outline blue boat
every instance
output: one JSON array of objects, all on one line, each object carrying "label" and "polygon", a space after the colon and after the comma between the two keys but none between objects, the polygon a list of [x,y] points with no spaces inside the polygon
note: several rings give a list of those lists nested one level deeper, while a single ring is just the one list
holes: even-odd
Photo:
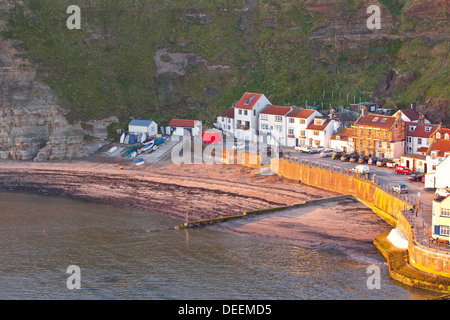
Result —
[{"label": "blue boat", "polygon": [[143,148],[142,146],[142,151],[147,152],[151,151],[153,149],[154,143],[152,140],[151,142],[147,143]]},{"label": "blue boat", "polygon": [[136,164],[140,162],[143,162],[145,160],[143,158],[139,158],[135,160],[134,159],[133,163]]},{"label": "blue boat", "polygon": [[134,144],[136,142],[135,137],[131,135],[130,138],[129,144]]},{"label": "blue boat", "polygon": [[164,138],[159,138],[155,141],[155,145],[159,145],[163,143],[165,140]]}]

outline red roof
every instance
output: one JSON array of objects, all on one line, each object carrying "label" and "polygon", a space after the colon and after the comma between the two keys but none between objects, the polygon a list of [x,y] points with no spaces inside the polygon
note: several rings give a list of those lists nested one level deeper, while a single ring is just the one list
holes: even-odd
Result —
[{"label": "red roof", "polygon": [[261,113],[261,114],[276,115],[283,116],[290,112],[291,110],[291,108],[290,107],[274,106],[270,106],[262,112]]},{"label": "red roof", "polygon": [[443,157],[446,152],[450,152],[450,140],[444,139],[438,139],[440,140],[436,140],[433,144],[428,150],[427,154],[430,155],[431,153],[431,151],[439,151],[438,153],[438,157]]},{"label": "red roof", "polygon": [[237,102],[236,108],[243,109],[252,109],[255,104],[259,99],[262,95],[263,94],[252,93],[248,93],[248,92],[244,94],[244,95],[238,103]]},{"label": "red roof", "polygon": [[327,118],[326,120],[325,118],[322,125],[315,124],[315,121],[311,122],[311,124],[305,129],[310,130],[314,130],[323,131],[330,123],[330,119]]},{"label": "red roof", "polygon": [[229,108],[219,115],[220,117],[233,118],[234,118],[234,110],[235,108],[233,107],[231,107]]},{"label": "red roof", "polygon": [[[407,133],[406,131],[407,136],[417,137],[422,138],[428,138],[438,129],[439,125],[433,124],[428,124],[418,125],[418,123],[412,122],[406,122],[406,127]],[[415,131],[410,131],[411,125],[417,127],[413,130]],[[429,131],[426,131],[427,128],[429,128]]]},{"label": "red roof", "polygon": [[198,120],[177,119],[176,119],[172,119],[169,124],[168,126],[171,127],[188,127],[192,128],[195,127]]},{"label": "red roof", "polygon": [[388,116],[376,114],[368,114],[366,115],[361,117],[355,122],[355,126],[359,125],[362,126],[367,126],[385,128],[391,128],[395,122],[396,121],[396,117],[392,116]]},{"label": "red roof", "polygon": [[420,113],[415,110],[411,108],[406,109],[400,110],[402,113],[412,121],[415,121],[419,120],[420,117]]},{"label": "red roof", "polygon": [[417,152],[424,153],[426,153],[427,152],[429,148],[427,147],[422,147],[418,149]]},{"label": "red roof", "polygon": [[286,116],[288,117],[305,119],[309,118],[315,111],[316,110],[309,109],[305,109],[295,108]]}]

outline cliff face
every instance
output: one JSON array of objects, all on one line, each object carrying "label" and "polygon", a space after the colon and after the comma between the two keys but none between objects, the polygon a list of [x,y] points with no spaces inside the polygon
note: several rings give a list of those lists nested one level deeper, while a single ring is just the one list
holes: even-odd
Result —
[{"label": "cliff face", "polygon": [[100,121],[94,121],[82,127],[80,123],[70,124],[65,117],[65,111],[58,103],[57,99],[51,89],[35,80],[36,70],[29,62],[21,58],[19,53],[12,46],[10,41],[0,41],[0,159],[32,160],[39,161],[50,159],[68,159],[87,156],[105,143],[107,136],[107,126],[116,118],[111,118]]},{"label": "cliff face", "polygon": [[[118,119],[108,117],[112,115],[122,120],[132,117],[152,119],[164,126],[171,118],[198,118],[208,125],[246,91],[259,91],[278,104],[304,105],[305,101],[337,105],[346,104],[354,100],[374,100],[396,108],[407,107],[414,101],[431,115],[437,109],[438,119],[448,120],[449,84],[448,0],[263,0],[197,1],[177,0],[160,2],[148,0],[110,1],[85,0],[82,6],[82,30],[65,29],[67,2],[58,0],[0,1],[0,30],[3,38],[0,42],[0,157],[20,159],[57,159],[88,155],[105,141],[107,124]],[[370,30],[366,26],[368,5],[378,5],[381,9],[381,30]]]}]

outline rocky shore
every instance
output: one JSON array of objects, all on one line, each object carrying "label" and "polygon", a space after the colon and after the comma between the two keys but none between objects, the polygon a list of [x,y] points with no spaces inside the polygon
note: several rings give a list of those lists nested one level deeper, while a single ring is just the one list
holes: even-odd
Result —
[{"label": "rocky shore", "polygon": [[183,219],[188,215],[190,220],[198,220],[240,214],[245,211],[249,211],[295,204],[307,200],[335,196],[332,192],[308,186],[276,176],[267,176],[255,175],[252,169],[230,165],[175,165],[170,162],[159,164],[147,164],[140,167],[113,161],[106,162],[104,158],[86,160],[51,162],[24,162],[0,161],[0,191],[22,192],[61,196],[98,201],[116,206],[126,207],[165,214]]}]

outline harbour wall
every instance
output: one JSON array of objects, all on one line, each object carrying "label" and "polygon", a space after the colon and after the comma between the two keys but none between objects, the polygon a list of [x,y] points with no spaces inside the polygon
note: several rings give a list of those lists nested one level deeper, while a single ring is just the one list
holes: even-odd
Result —
[{"label": "harbour wall", "polygon": [[[431,249],[422,245],[417,241],[415,228],[403,213],[408,211],[413,208],[413,204],[406,201],[382,189],[375,183],[357,176],[350,175],[279,159],[272,159],[270,162],[270,170],[278,175],[291,180],[295,180],[308,185],[335,192],[345,195],[352,195],[363,203],[372,208],[374,212],[382,218],[394,228],[401,230],[409,239],[408,258],[408,263],[419,270],[428,273],[450,278],[450,254],[443,251]],[[253,168],[262,168],[261,159],[257,156],[241,152],[230,152],[224,151],[223,156],[223,162],[230,164],[237,164]]]}]

